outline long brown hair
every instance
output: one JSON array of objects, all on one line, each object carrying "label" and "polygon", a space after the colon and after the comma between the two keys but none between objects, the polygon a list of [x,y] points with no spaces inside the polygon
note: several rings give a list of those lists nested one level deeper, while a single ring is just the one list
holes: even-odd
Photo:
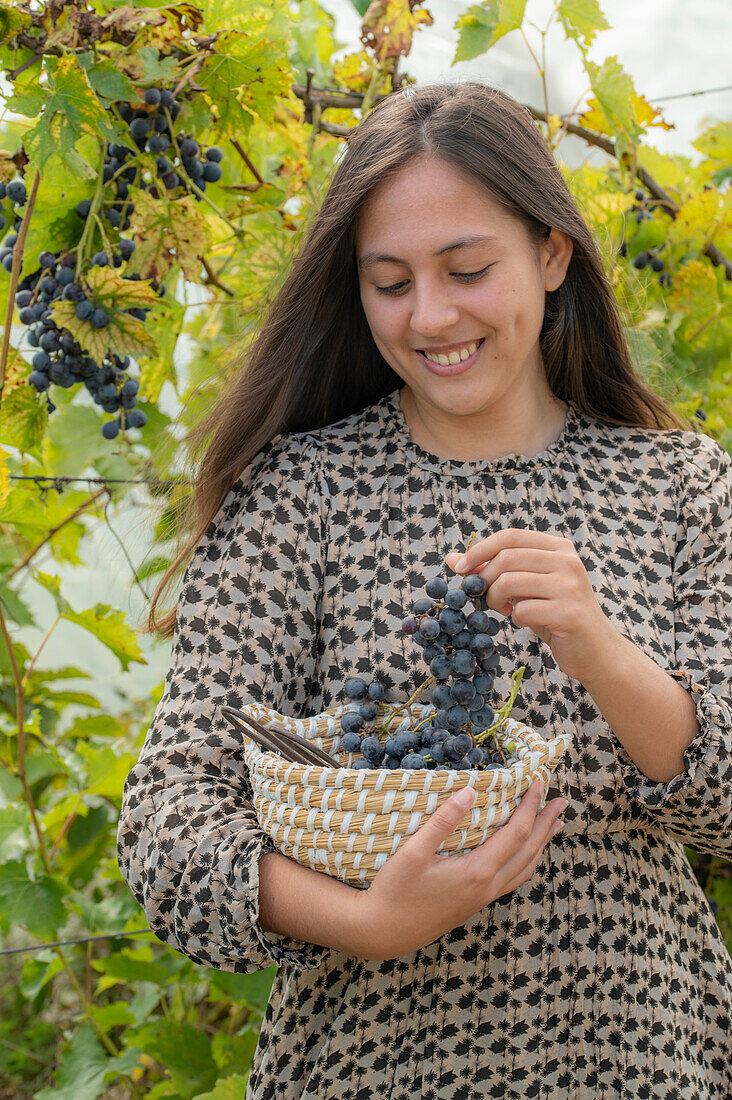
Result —
[{"label": "long brown hair", "polygon": [[552,226],[570,236],[574,247],[566,275],[559,289],[547,294],[540,346],[548,383],[555,396],[610,424],[662,429],[687,427],[675,410],[634,372],[617,305],[598,247],[539,131],[526,109],[504,92],[479,82],[426,85],[386,97],[354,130],[304,242],[255,339],[241,354],[238,368],[217,408],[192,432],[188,444],[191,455],[200,458],[190,503],[186,538],[154,594],[148,617],[149,629],[172,634],[176,610],[157,615],[159,602],[215,517],[233,483],[263,447],[279,433],[314,430],[341,419],[383,398],[403,383],[375,346],[362,308],[355,254],[356,225],[360,210],[373,188],[420,156],[438,156],[466,173],[509,213],[522,221],[534,243],[544,239]]}]

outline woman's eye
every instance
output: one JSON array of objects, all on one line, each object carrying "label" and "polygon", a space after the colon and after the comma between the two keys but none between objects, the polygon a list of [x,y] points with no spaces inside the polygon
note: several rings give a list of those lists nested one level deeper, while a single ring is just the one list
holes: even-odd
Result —
[{"label": "woman's eye", "polygon": [[[484,274],[492,265],[488,265],[479,271],[470,273],[452,273],[456,279],[472,282]],[[405,286],[406,282],[404,281],[388,287],[375,287],[378,292],[384,294],[395,294],[399,292],[401,288]]]}]

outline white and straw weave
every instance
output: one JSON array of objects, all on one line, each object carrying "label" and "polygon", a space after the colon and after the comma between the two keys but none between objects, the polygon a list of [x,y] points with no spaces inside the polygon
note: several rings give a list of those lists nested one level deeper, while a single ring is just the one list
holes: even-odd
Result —
[{"label": "white and straw weave", "polygon": [[[519,722],[507,717],[496,733],[502,747],[513,740],[518,760],[506,767],[493,770],[462,770],[354,769],[349,766],[357,756],[341,749],[340,716],[354,708],[341,705],[307,719],[293,719],[261,705],[252,703],[241,708],[264,727],[275,726],[300,735],[341,762],[340,768],[289,762],[274,752],[265,751],[248,736],[244,735],[244,756],[251,778],[255,810],[260,826],[268,834],[279,851],[306,866],[356,886],[367,886],[386,861],[437,807],[463,786],[473,786],[478,795],[464,825],[453,831],[438,851],[456,853],[477,847],[506,823],[524,794],[537,779],[543,783],[542,807],[546,798],[550,776],[569,745],[570,733],[562,733],[549,741]],[[378,728],[373,731],[381,740],[411,726],[406,716],[384,733]],[[411,704],[412,722],[424,717],[433,708],[420,704]]]}]

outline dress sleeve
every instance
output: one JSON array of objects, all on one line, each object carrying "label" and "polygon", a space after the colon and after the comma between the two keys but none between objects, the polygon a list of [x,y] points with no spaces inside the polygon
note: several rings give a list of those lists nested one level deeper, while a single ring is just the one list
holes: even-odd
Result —
[{"label": "dress sleeve", "polygon": [[677,543],[674,561],[675,666],[666,670],[681,682],[694,699],[700,731],[684,753],[684,771],[667,782],[655,782],[644,776],[622,746],[618,752],[624,784],[631,797],[641,802],[674,839],[699,851],[732,860],[732,660],[732,464],[729,456],[710,436],[693,436],[682,454]]},{"label": "dress sleeve", "polygon": [[324,555],[324,497],[316,440],[303,436],[278,436],[256,457],[232,489],[195,552],[182,584],[170,666],[162,695],[138,762],[126,779],[117,840],[120,869],[157,936],[198,963],[217,969],[247,973],[285,962],[304,970],[317,966],[328,949],[263,931],[258,922],[258,867],[260,855],[277,849],[258,825],[240,735],[220,715],[220,708],[255,701],[290,715],[301,715],[314,685],[316,639]]}]

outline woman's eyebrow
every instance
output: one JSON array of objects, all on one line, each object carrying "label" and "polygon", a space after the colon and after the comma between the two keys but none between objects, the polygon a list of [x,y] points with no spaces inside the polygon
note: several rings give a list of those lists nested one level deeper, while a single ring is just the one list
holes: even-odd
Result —
[{"label": "woman's eyebrow", "polygon": [[[473,244],[498,240],[494,235],[471,235],[459,239],[437,251],[432,255],[439,256]],[[407,262],[392,255],[371,251],[366,253],[358,260],[358,268],[363,269],[368,266],[381,262],[404,264]]]}]

